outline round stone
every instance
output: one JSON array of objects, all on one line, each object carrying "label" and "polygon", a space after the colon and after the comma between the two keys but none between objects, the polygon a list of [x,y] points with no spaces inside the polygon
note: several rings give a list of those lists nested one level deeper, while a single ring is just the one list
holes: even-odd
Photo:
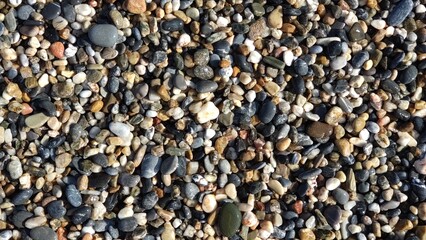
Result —
[{"label": "round stone", "polygon": [[61,7],[60,7],[59,3],[49,3],[45,5],[41,13],[46,20],[52,20],[60,15],[61,11]]},{"label": "round stone", "polygon": [[49,227],[41,226],[42,227],[38,227],[31,229],[30,234],[31,238],[35,240],[56,240],[58,239],[56,234],[54,230]]},{"label": "round stone", "polygon": [[229,237],[233,236],[241,226],[242,217],[241,213],[236,205],[232,203],[225,203],[222,207],[219,212],[218,222],[220,231],[221,231],[222,235]]},{"label": "round stone", "polygon": [[93,26],[89,30],[88,34],[90,41],[91,41],[96,45],[103,47],[113,47],[117,42],[118,37],[118,33],[117,29],[114,25],[108,24],[97,24]]},{"label": "round stone", "polygon": [[204,212],[209,213],[213,212],[217,207],[217,205],[216,196],[213,194],[207,194],[209,195],[205,195],[202,202],[202,208]]},{"label": "round stone", "polygon": [[156,156],[149,154],[147,154],[144,158],[141,165],[141,177],[147,178],[151,178],[153,177],[159,172],[162,161],[161,159]]}]

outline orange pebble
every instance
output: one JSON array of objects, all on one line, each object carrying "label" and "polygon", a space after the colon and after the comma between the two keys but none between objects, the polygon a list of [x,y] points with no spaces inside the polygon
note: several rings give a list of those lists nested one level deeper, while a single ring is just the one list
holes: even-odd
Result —
[{"label": "orange pebble", "polygon": [[33,110],[30,105],[26,103],[22,103],[23,108],[21,112],[22,115],[27,115],[33,112]]},{"label": "orange pebble", "polygon": [[64,45],[60,42],[56,42],[52,44],[51,43],[50,49],[51,53],[57,58],[63,58],[64,56]]}]

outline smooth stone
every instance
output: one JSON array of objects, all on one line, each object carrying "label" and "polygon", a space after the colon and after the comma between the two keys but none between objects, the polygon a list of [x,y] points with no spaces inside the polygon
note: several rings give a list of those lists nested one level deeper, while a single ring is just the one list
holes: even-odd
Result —
[{"label": "smooth stone", "polygon": [[140,181],[140,176],[136,175],[133,175],[126,172],[124,172],[120,174],[119,181],[120,184],[127,187],[132,187],[130,188],[137,186],[137,185]]},{"label": "smooth stone", "polygon": [[13,160],[9,162],[7,166],[7,169],[9,173],[11,178],[13,179],[17,179],[22,176],[23,172],[22,165],[20,161],[18,160]]},{"label": "smooth stone", "polygon": [[141,171],[140,173],[141,177],[147,178],[151,178],[155,176],[159,171],[161,166],[162,160],[156,156],[149,154],[147,154],[142,161],[141,166]]},{"label": "smooth stone", "polygon": [[366,61],[369,60],[369,53],[366,51],[361,51],[355,54],[354,55],[351,60],[353,68],[357,69],[361,68]]},{"label": "smooth stone", "polygon": [[128,138],[131,134],[130,126],[124,123],[118,122],[111,122],[109,125],[109,127],[110,131],[119,137],[123,139],[124,139]]},{"label": "smooth stone", "polygon": [[33,240],[57,240],[57,234],[50,227],[42,226],[41,227],[37,227],[32,229],[31,228],[30,235]]},{"label": "smooth stone", "polygon": [[349,193],[344,190],[340,188],[336,188],[333,192],[333,196],[338,203],[342,205],[346,204],[349,200]]},{"label": "smooth stone", "polygon": [[94,173],[90,175],[89,180],[89,187],[101,189],[103,189],[107,188],[108,185],[110,180],[111,180],[111,176],[103,172],[99,172],[101,173]]},{"label": "smooth stone", "polygon": [[396,82],[389,79],[382,81],[381,82],[382,89],[392,94],[398,94],[400,91],[399,85]]},{"label": "smooth stone", "polygon": [[326,185],[326,189],[330,191],[332,191],[339,187],[341,183],[339,179],[335,178],[329,178],[328,180],[327,178]]},{"label": "smooth stone", "polygon": [[76,187],[75,185],[67,185],[65,193],[67,199],[69,203],[70,204],[74,207],[79,207],[82,203],[82,197],[80,193]]},{"label": "smooth stone", "polygon": [[316,177],[320,174],[321,174],[322,170],[317,168],[313,169],[311,169],[303,171],[303,172],[298,175],[298,178],[302,180],[305,180]]},{"label": "smooth stone", "polygon": [[333,128],[331,125],[317,121],[310,124],[307,130],[307,134],[311,137],[321,139],[330,137],[333,132]]},{"label": "smooth stone", "polygon": [[229,53],[231,49],[231,46],[229,42],[225,40],[222,40],[217,42],[212,46],[214,46],[214,50],[213,51],[221,57],[226,57]]},{"label": "smooth stone", "polygon": [[225,203],[222,207],[219,212],[219,216],[218,220],[219,228],[221,232],[224,236],[229,237],[233,236],[240,227],[241,225],[242,217],[241,213],[236,205],[232,203]]},{"label": "smooth stone", "polygon": [[63,206],[62,201],[58,200],[57,200],[48,204],[46,207],[47,212],[52,218],[59,219],[65,215],[67,211],[67,209]]},{"label": "smooth stone", "polygon": [[214,70],[209,66],[196,66],[194,69],[194,74],[196,77],[204,80],[211,79],[214,77]]},{"label": "smooth stone", "polygon": [[199,192],[200,191],[198,187],[195,183],[193,183],[189,182],[191,183],[186,183],[183,189],[183,192],[186,197],[190,199],[195,199],[196,196]]},{"label": "smooth stone", "polygon": [[184,77],[182,74],[176,74],[173,78],[173,85],[177,88],[181,90],[186,90],[187,88],[188,87]]},{"label": "smooth stone", "polygon": [[338,70],[343,68],[347,65],[347,61],[345,57],[346,56],[340,56],[338,57],[337,57],[331,61],[330,66],[332,70]]},{"label": "smooth stone", "polygon": [[153,208],[157,203],[159,199],[158,195],[154,192],[149,192],[145,194],[144,194],[141,199],[141,207],[147,210],[149,210]]},{"label": "smooth stone", "polygon": [[212,102],[206,102],[206,103],[202,105],[200,110],[197,114],[196,118],[199,123],[202,124],[203,124],[211,120],[213,120],[217,119],[220,113],[220,112],[216,105]]},{"label": "smooth stone", "polygon": [[248,72],[252,73],[253,72],[253,68],[252,64],[248,62],[246,57],[243,55],[239,54],[235,54],[234,57],[235,64],[240,68],[242,72]]},{"label": "smooth stone", "polygon": [[71,216],[71,220],[74,224],[78,225],[83,223],[87,221],[90,217],[92,212],[92,208],[88,206],[81,206],[75,210]]},{"label": "smooth stone", "polygon": [[305,76],[308,72],[309,70],[308,65],[305,61],[301,59],[297,59],[293,64],[295,70],[297,74],[302,75],[300,76]]},{"label": "smooth stone", "polygon": [[[145,12],[146,10],[146,1],[144,0],[126,0],[123,5],[130,13],[137,14],[141,14]],[[112,2],[114,2],[113,0]]]},{"label": "smooth stone", "polygon": [[194,63],[197,65],[202,65],[200,66],[207,65],[209,61],[209,53],[208,49],[199,49],[201,50],[197,50],[194,54]]},{"label": "smooth stone", "polygon": [[270,100],[266,100],[268,101],[264,102],[260,109],[258,116],[260,120],[261,121],[266,124],[272,121],[276,113],[276,105]]},{"label": "smooth stone", "polygon": [[357,22],[353,24],[349,32],[349,36],[351,41],[354,42],[356,42],[365,38],[365,34],[361,26],[358,22]]},{"label": "smooth stone", "polygon": [[33,194],[33,190],[31,189],[25,189],[21,190],[15,194],[14,195],[11,199],[11,202],[15,205],[22,205],[26,204],[29,199],[30,199]]},{"label": "smooth stone", "polygon": [[9,30],[9,32],[13,32],[15,31],[17,27],[17,23],[14,12],[16,11],[9,11],[4,17],[4,25],[7,30]]},{"label": "smooth stone", "polygon": [[393,7],[389,14],[387,18],[387,24],[390,26],[396,26],[401,24],[407,17],[410,13],[413,8],[414,4],[413,0],[401,0]]},{"label": "smooth stone", "polygon": [[36,12],[34,11],[36,10],[29,5],[22,5],[17,11],[17,17],[21,20],[25,20],[29,19],[30,16],[32,12]]},{"label": "smooth stone", "polygon": [[25,124],[30,128],[35,129],[39,128],[45,124],[50,118],[51,117],[47,116],[43,113],[37,113],[30,116],[25,119]]},{"label": "smooth stone", "polygon": [[96,164],[101,166],[102,167],[107,167],[108,163],[108,159],[106,155],[102,153],[99,153],[91,157],[92,161]]},{"label": "smooth stone", "polygon": [[152,62],[153,64],[157,64],[165,62],[167,59],[167,53],[163,51],[155,51],[152,58]]},{"label": "smooth stone", "polygon": [[138,225],[136,218],[132,216],[133,217],[124,218],[119,220],[118,223],[118,229],[124,232],[133,232],[136,228]]},{"label": "smooth stone", "polygon": [[[266,56],[262,58],[265,63],[275,68],[282,69],[284,69],[285,65],[286,64],[282,61],[274,57],[270,56]],[[306,65],[306,62],[305,63]]]},{"label": "smooth stone", "polygon": [[417,69],[414,65],[410,65],[408,68],[399,73],[398,78],[401,83],[405,84],[409,84],[415,80],[418,74],[418,70]]},{"label": "smooth stone", "polygon": [[41,12],[41,13],[46,20],[52,20],[60,15],[61,11],[61,8],[59,4],[57,3],[49,3],[47,4],[46,4]]},{"label": "smooth stone", "polygon": [[178,157],[176,156],[170,156],[163,160],[160,170],[162,174],[167,175],[171,174],[177,169],[178,165]]},{"label": "smooth stone", "polygon": [[11,220],[14,226],[18,228],[24,228],[24,222],[28,219],[34,216],[33,215],[33,214],[27,211],[20,211],[18,212],[14,212],[11,216]]},{"label": "smooth stone", "polygon": [[209,213],[213,212],[217,207],[218,204],[217,203],[216,198],[214,194],[208,194],[203,197],[202,206],[202,208],[204,212]]},{"label": "smooth stone", "polygon": [[161,24],[161,28],[166,31],[178,31],[182,30],[184,26],[184,22],[180,19],[179,18],[175,18],[170,20],[165,21]]},{"label": "smooth stone", "polygon": [[327,50],[328,56],[333,57],[340,55],[342,51],[342,43],[339,41],[331,41],[327,46]]},{"label": "smooth stone", "polygon": [[340,207],[336,205],[332,205],[326,207],[323,214],[325,218],[330,225],[331,226],[336,229],[339,225],[342,217],[342,211]]},{"label": "smooth stone", "polygon": [[218,87],[218,84],[216,82],[208,80],[202,80],[197,82],[195,88],[197,92],[202,93],[206,93],[215,91]]},{"label": "smooth stone", "polygon": [[118,37],[118,32],[117,28],[113,25],[109,24],[97,24],[93,26],[89,30],[88,34],[90,41],[91,41],[96,45],[103,47],[112,47],[117,43]]}]

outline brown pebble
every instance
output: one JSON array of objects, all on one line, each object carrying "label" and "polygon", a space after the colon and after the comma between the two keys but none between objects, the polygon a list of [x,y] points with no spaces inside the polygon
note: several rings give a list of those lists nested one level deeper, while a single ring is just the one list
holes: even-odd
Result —
[{"label": "brown pebble", "polygon": [[98,100],[96,101],[91,104],[90,111],[93,112],[98,112],[103,108],[103,104],[104,105],[102,100]]},{"label": "brown pebble", "polygon": [[146,10],[146,4],[145,0],[126,0],[123,5],[130,13],[137,14],[141,14],[145,12]]}]

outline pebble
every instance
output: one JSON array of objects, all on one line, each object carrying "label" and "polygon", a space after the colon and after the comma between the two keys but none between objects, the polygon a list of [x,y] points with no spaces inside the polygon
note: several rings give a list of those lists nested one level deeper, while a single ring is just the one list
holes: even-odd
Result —
[{"label": "pebble", "polygon": [[207,122],[213,120],[217,119],[220,113],[219,109],[216,106],[213,102],[206,102],[201,106],[200,110],[197,114],[196,118],[199,123],[202,124]]},{"label": "pebble", "polygon": [[163,160],[158,157],[150,154],[147,154],[142,161],[141,168],[141,177],[147,178],[151,178],[155,176],[159,171],[161,166],[162,161]]},{"label": "pebble", "polygon": [[208,194],[203,197],[202,206],[202,208],[204,212],[209,213],[213,212],[217,207],[218,203],[217,205],[216,196],[213,194]]},{"label": "pebble", "polygon": [[30,234],[31,238],[35,240],[56,240],[58,239],[56,234],[51,228],[43,226],[39,227],[38,227],[31,229]]},{"label": "pebble", "polygon": [[123,5],[128,12],[135,14],[141,14],[145,12],[146,10],[146,4],[145,0],[126,0]]},{"label": "pebble", "polygon": [[395,5],[389,13],[388,17],[387,18],[387,24],[390,26],[396,26],[401,24],[407,17],[413,8],[414,5],[412,0],[401,0]]},{"label": "pebble", "polygon": [[259,113],[259,118],[264,124],[271,122],[274,117],[276,113],[276,107],[274,103],[272,101],[268,100],[261,106]]},{"label": "pebble", "polygon": [[48,214],[53,218],[54,218],[58,219],[62,217],[66,214],[67,210],[63,205],[63,204],[61,201],[57,200],[48,204],[46,208]]},{"label": "pebble", "polygon": [[202,93],[214,92],[218,87],[218,84],[216,82],[207,80],[200,80],[202,81],[198,81],[195,88],[197,92]]},{"label": "pebble", "polygon": [[68,203],[75,207],[77,207],[81,206],[82,202],[82,197],[80,193],[77,189],[75,185],[67,185],[66,190],[65,192]]},{"label": "pebble", "polygon": [[7,166],[7,169],[9,173],[11,178],[13,179],[17,179],[22,176],[23,172],[22,166],[20,162],[17,160],[13,160],[9,162]]},{"label": "pebble", "polygon": [[103,47],[112,47],[117,43],[118,37],[118,33],[117,29],[114,25],[108,24],[96,24],[90,28],[88,34],[90,41],[91,41],[96,45]]},{"label": "pebble", "polygon": [[242,219],[242,217],[241,213],[236,205],[232,203],[225,203],[221,208],[219,212],[219,218],[218,220],[219,224],[219,228],[222,234],[227,237],[230,237],[234,235],[240,227]]},{"label": "pebble", "polygon": [[57,3],[49,3],[45,5],[41,13],[46,20],[52,20],[59,16],[59,15],[61,12],[61,8],[59,4]]}]

